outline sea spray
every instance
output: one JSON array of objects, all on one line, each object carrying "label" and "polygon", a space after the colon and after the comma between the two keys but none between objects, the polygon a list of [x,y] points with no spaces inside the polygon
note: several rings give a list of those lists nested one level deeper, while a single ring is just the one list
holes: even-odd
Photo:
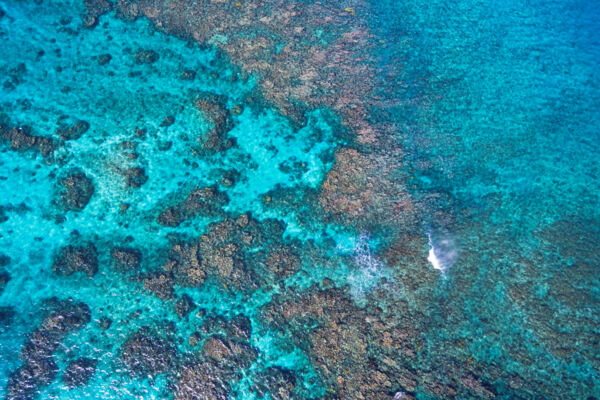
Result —
[{"label": "sea spray", "polygon": [[444,237],[435,244],[434,243],[431,233],[428,233],[429,250],[427,259],[433,267],[435,269],[441,272],[444,277],[447,270],[454,265],[458,254],[454,240],[449,237]]}]

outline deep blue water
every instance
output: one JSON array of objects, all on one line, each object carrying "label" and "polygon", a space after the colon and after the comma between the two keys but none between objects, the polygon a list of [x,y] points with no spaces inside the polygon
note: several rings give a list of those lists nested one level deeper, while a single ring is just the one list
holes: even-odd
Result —
[{"label": "deep blue water", "polygon": [[[271,87],[260,73],[250,73],[247,58],[226,47],[235,39],[217,31],[209,41],[192,42],[169,34],[169,26],[156,26],[153,11],[132,21],[117,9],[99,17],[95,28],[85,28],[85,5],[80,0],[26,1],[0,1],[0,278],[0,396],[9,399],[135,399],[472,398],[594,398],[600,396],[600,68],[600,5],[594,2],[566,1],[353,2],[332,6],[331,15],[350,14],[375,44],[363,55],[373,69],[371,98],[359,96],[369,122],[383,124],[402,155],[389,167],[388,144],[357,145],[344,113],[317,102],[306,105],[302,124],[269,97]],[[333,215],[324,204],[324,187],[345,174],[352,177],[332,189],[334,200],[354,202],[354,184],[364,194],[375,192],[372,214]],[[249,47],[272,35],[275,54],[284,53],[283,32],[269,32],[255,18],[244,33]],[[411,222],[401,227],[386,205],[397,200],[389,187],[401,187],[411,205]],[[313,36],[292,24],[280,28],[294,33],[299,44],[336,35],[326,24]],[[81,358],[94,360],[89,377],[71,386],[68,369]],[[60,260],[65,248],[92,244],[95,263],[78,254],[73,261]],[[121,269],[116,249],[135,249],[141,260]],[[85,303],[82,325],[68,312],[73,302]],[[294,67],[276,61],[255,67],[262,72]],[[339,160],[346,148],[364,155],[346,165]],[[247,335],[235,333],[239,317],[252,327]],[[353,81],[352,70],[341,68],[334,76]],[[34,137],[49,138],[55,146],[48,152]],[[178,312],[185,298],[194,302],[189,313]],[[199,15],[177,9],[191,25]],[[265,3],[266,9],[277,15],[281,2]],[[194,205],[189,193],[204,190]],[[377,187],[378,175],[392,186]],[[298,2],[297,7],[312,8],[315,2]],[[69,183],[80,172],[88,180]],[[339,57],[354,57],[352,48]],[[169,4],[151,3],[158,10]]]}]

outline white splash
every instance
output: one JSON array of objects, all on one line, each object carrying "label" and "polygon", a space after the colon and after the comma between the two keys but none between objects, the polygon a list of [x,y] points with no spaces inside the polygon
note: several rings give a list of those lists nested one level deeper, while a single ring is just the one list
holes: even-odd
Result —
[{"label": "white splash", "polygon": [[443,234],[441,238],[435,240],[435,245],[431,233],[428,233],[429,247],[428,257],[427,259],[435,269],[441,272],[443,277],[445,276],[445,272],[454,265],[458,256],[458,251],[455,240],[447,234]]},{"label": "white splash", "polygon": [[438,270],[442,272],[442,274],[445,272],[446,268],[442,263],[440,259],[438,258],[436,254],[436,250],[434,245],[430,234],[428,234],[429,245],[430,247],[427,260],[431,263],[434,268],[434,269]]}]

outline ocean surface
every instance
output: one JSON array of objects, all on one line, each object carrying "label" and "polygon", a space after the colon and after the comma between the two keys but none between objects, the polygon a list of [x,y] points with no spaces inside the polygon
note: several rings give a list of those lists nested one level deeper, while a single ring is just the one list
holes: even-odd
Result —
[{"label": "ocean surface", "polygon": [[438,1],[340,0],[325,1],[143,0],[0,0],[0,398],[12,399],[596,399],[600,395],[600,2],[573,0]]}]

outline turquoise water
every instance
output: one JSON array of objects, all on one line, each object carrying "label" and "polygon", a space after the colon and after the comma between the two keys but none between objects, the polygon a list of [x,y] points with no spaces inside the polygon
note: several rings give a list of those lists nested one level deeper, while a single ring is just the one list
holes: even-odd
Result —
[{"label": "turquoise water", "polygon": [[[552,387],[542,392],[516,393],[497,381],[496,389],[505,396],[583,398],[597,395],[598,275],[598,177],[599,115],[598,68],[600,38],[596,30],[600,17],[598,5],[588,2],[504,2],[491,9],[480,3],[448,10],[435,3],[416,9],[414,3],[400,11],[420,27],[414,35],[423,51],[417,58],[409,52],[402,55],[413,68],[404,75],[426,80],[432,89],[414,94],[427,97],[426,106],[419,104],[410,118],[416,122],[401,135],[418,156],[413,158],[415,188],[438,212],[454,214],[452,220],[440,222],[432,212],[426,219],[434,238],[449,239],[456,248],[457,260],[447,272],[448,289],[461,295],[445,294],[441,331],[441,343],[464,339],[474,362],[501,367],[508,376],[522,376],[530,382],[551,382]],[[443,197],[430,200],[431,193],[443,193]],[[404,39],[414,32],[403,32]]]},{"label": "turquoise water", "polygon": [[0,192],[0,396],[9,399],[230,399],[296,399],[595,398],[600,396],[600,280],[600,156],[600,8],[592,2],[417,2],[268,2],[262,7],[243,2],[131,2],[73,1],[24,2],[0,0]]}]

